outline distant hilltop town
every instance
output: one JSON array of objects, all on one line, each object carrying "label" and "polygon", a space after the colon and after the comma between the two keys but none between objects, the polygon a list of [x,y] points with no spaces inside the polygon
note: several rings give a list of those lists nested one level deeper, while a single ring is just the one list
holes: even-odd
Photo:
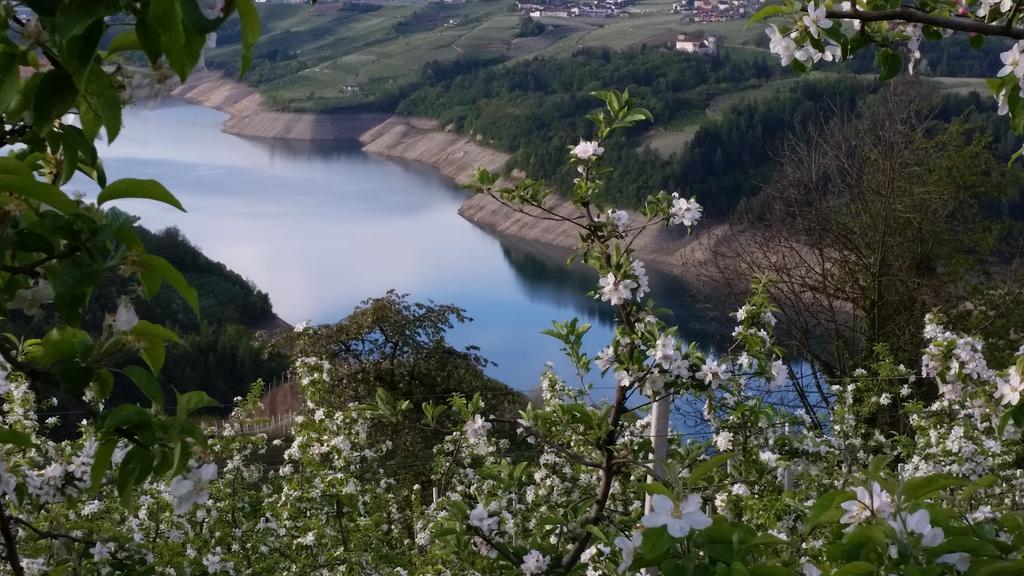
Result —
[{"label": "distant hilltop town", "polygon": [[579,17],[595,17],[599,18],[623,16],[629,15],[625,8],[633,4],[633,0],[596,0],[591,3],[581,3],[555,0],[547,3],[538,3],[518,2],[517,6],[520,11],[535,18],[546,17],[564,18]]},{"label": "distant hilltop town", "polygon": [[[519,11],[532,17],[570,18],[581,17],[599,18],[628,17],[639,12],[634,6],[634,0],[594,0],[590,2],[577,2],[570,0],[552,0],[548,1],[517,2]],[[745,18],[764,4],[763,0],[682,0],[673,4],[669,13],[679,14],[683,22],[715,22]]]}]

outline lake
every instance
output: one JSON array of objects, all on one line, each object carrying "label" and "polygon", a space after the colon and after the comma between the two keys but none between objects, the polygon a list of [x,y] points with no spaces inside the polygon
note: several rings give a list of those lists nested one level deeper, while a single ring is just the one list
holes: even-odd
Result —
[{"label": "lake", "polygon": [[[372,157],[362,152],[357,142],[303,142],[245,139],[220,132],[226,114],[189,104],[167,101],[162,106],[127,110],[123,134],[110,146],[99,146],[110,179],[131,177],[159,179],[183,202],[188,214],[154,202],[125,200],[115,204],[141,217],[143,226],[156,230],[175,225],[208,256],[229,266],[269,294],[277,314],[288,322],[332,323],[345,317],[360,302],[393,289],[410,294],[410,300],[457,304],[476,320],[457,328],[449,339],[458,346],[478,345],[483,355],[496,363],[489,374],[523,391],[535,388],[546,361],[565,369],[556,341],[540,333],[554,321],[576,316],[595,325],[586,341],[594,354],[609,341],[613,328],[610,306],[585,296],[597,277],[586,269],[566,267],[566,253],[493,236],[459,216],[456,210],[468,195],[428,167]],[[683,335],[705,343],[716,331],[683,282],[656,272],[651,277],[653,297],[673,313]],[[79,183],[82,192],[95,193]]]}]

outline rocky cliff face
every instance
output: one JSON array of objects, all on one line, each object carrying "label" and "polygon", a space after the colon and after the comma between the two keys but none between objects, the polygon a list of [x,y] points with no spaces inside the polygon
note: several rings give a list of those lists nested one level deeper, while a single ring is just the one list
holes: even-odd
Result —
[{"label": "rocky cliff face", "polygon": [[[705,285],[710,267],[714,246],[730,233],[727,225],[701,225],[699,235],[689,236],[684,227],[667,227],[663,225],[649,228],[639,234],[633,244],[637,257],[643,260],[648,266],[655,267],[685,280],[697,289]],[[549,216],[532,209],[520,210],[506,206],[490,197],[478,195],[467,200],[458,210],[461,215],[481,227],[499,234],[568,249],[576,249],[578,242],[578,228],[573,224],[562,221],[551,220]],[[574,215],[573,209],[567,200],[550,197],[546,208],[562,215],[569,216]],[[643,217],[631,212],[631,221],[639,224]]]},{"label": "rocky cliff face", "polygon": [[360,138],[366,152],[381,156],[401,158],[420,162],[434,167],[447,177],[460,184],[471,180],[476,169],[480,166],[492,171],[501,171],[509,158],[508,154],[480,145],[461,135],[440,130],[438,123],[428,119],[394,116],[364,133]]},{"label": "rocky cliff face", "polygon": [[172,94],[194,103],[226,112],[231,115],[224,125],[224,131],[231,134],[253,137],[307,140],[331,140],[355,138],[364,131],[387,118],[384,114],[369,113],[351,114],[328,114],[280,112],[267,109],[262,96],[253,88],[213,72],[202,72],[194,75],[184,84],[174,90]]}]

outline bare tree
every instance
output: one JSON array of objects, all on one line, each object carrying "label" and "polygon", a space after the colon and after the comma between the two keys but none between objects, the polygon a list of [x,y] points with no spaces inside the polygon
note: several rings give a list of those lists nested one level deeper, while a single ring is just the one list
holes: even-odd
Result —
[{"label": "bare tree", "polygon": [[708,240],[713,259],[708,276],[737,297],[745,292],[752,276],[763,275],[774,279],[772,294],[781,309],[780,330],[785,345],[799,362],[790,363],[800,402],[809,412],[829,403],[825,380],[849,376],[854,368],[865,365],[880,344],[901,361],[910,362],[920,353],[922,317],[931,309],[953,301],[965,279],[986,269],[995,242],[979,211],[982,202],[1013,190],[1005,167],[989,153],[986,140],[960,120],[947,125],[933,120],[937,100],[919,83],[898,83],[867,100],[856,114],[842,114],[828,122],[820,122],[789,138],[776,155],[781,169],[756,200],[750,203],[729,227],[729,232]]}]

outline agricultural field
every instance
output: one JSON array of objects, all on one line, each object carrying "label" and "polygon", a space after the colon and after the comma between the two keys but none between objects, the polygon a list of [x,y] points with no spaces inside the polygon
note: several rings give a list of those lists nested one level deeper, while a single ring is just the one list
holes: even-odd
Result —
[{"label": "agricultural field", "polygon": [[[539,36],[518,39],[519,19],[512,0],[472,0],[462,3],[391,2],[302,5],[260,4],[264,30],[247,81],[260,89],[272,107],[293,110],[321,110],[373,105],[386,101],[418,77],[423,64],[466,56],[498,56],[512,59],[567,56],[583,47],[605,47],[618,50],[657,45],[667,46],[680,31],[718,33],[726,46],[755,47],[763,33],[761,28],[742,21],[708,24],[681,24],[679,17],[668,13],[671,3],[664,0],[644,0],[631,7],[632,16],[603,19],[543,19],[547,29]],[[206,60],[211,67],[233,72],[238,59],[239,30],[229,21],[218,35],[219,47],[210,51]]]}]

